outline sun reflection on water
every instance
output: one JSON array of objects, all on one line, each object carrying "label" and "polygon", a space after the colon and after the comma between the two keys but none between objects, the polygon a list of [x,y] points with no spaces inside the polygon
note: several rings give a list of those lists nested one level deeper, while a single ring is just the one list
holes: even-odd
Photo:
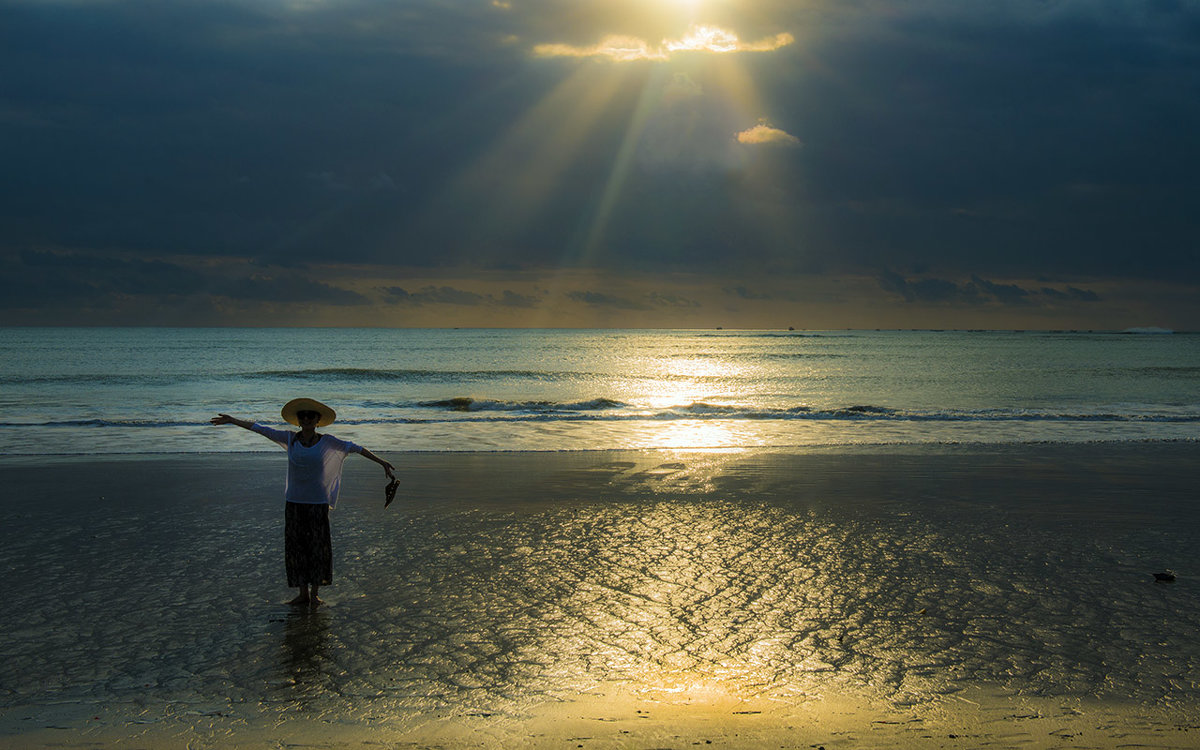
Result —
[{"label": "sun reflection on water", "polygon": [[705,419],[706,414],[717,414],[733,405],[732,399],[737,395],[726,391],[720,384],[724,379],[737,380],[745,375],[746,368],[730,360],[710,357],[684,357],[676,356],[666,361],[663,366],[664,379],[647,389],[639,404],[654,411],[677,410],[695,413],[697,418],[665,421],[651,424],[647,429],[644,441],[646,447],[667,448],[726,448],[747,446],[750,437],[743,425],[729,420]]},{"label": "sun reflection on water", "polygon": [[681,420],[672,422],[654,425],[647,436],[647,447],[658,448],[694,449],[713,448],[744,448],[744,436],[739,429],[737,423],[712,420]]}]

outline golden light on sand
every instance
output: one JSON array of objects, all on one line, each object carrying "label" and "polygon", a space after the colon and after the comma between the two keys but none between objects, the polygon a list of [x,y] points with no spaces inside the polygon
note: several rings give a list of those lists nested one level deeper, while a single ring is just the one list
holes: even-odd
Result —
[{"label": "golden light on sand", "polygon": [[746,686],[754,683],[753,675],[746,670],[731,670],[731,674],[721,676],[709,675],[690,670],[670,670],[647,668],[637,683],[631,685],[631,690],[640,696],[662,703],[701,705],[722,703],[743,700],[754,695]]}]

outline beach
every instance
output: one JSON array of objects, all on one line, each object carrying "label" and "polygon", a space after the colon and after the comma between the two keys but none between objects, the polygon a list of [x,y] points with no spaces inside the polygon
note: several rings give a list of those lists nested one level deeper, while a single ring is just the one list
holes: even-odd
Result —
[{"label": "beach", "polygon": [[[282,578],[282,455],[272,453],[2,458],[13,510],[2,536],[9,574],[0,745],[15,747],[337,747],[355,745],[398,747],[1012,747],[1195,747],[1200,741],[1197,566],[1194,442],[999,446],[841,446],[826,449],[684,450],[387,454],[404,482],[395,504],[383,509],[383,477],[372,463],[351,460],[334,521],[335,579],[315,613],[289,608]],[[1152,573],[1171,570],[1176,581],[1157,583]]]}]

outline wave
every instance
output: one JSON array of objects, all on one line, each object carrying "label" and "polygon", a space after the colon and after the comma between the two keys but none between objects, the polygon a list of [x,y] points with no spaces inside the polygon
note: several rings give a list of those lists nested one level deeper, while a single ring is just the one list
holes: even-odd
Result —
[{"label": "wave", "polygon": [[546,401],[530,401],[514,402],[459,397],[449,399],[419,402],[416,406],[462,412],[482,412],[487,411],[544,413],[567,412],[584,412],[623,408],[630,406],[615,400],[600,398],[577,402],[561,403]]},{"label": "wave", "polygon": [[254,379],[328,380],[333,379],[361,382],[374,382],[378,381],[395,382],[441,381],[447,379],[462,379],[466,380],[516,378],[528,378],[543,379],[561,377],[597,377],[594,373],[571,372],[552,372],[532,370],[481,370],[473,371],[418,369],[333,368],[317,368],[319,369],[268,370],[245,373],[239,376]]},{"label": "wave", "polygon": [[[758,407],[697,402],[660,408],[640,407],[605,398],[574,402],[552,402],[544,401],[510,402],[463,397],[411,404],[391,415],[363,419],[339,418],[338,425],[443,424],[475,422],[610,422],[710,420],[824,421],[828,422],[1029,423],[1200,423],[1200,413],[1041,412],[1026,410],[951,410],[933,411],[907,410],[875,405],[854,405],[836,408],[790,407]],[[0,428],[171,428],[208,426],[208,421],[94,418],[32,421],[0,421]]]},{"label": "wave", "polygon": [[10,421],[0,422],[0,428],[26,428],[35,427],[58,428],[128,427],[135,428],[155,428],[209,426],[209,421],[161,420],[139,419],[109,419],[89,418],[87,419],[74,419],[16,422]]}]

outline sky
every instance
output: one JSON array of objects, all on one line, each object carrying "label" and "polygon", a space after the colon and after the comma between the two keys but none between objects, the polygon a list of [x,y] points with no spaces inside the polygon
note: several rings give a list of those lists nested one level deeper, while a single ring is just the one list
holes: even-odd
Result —
[{"label": "sky", "polygon": [[781,328],[1200,328],[1200,0],[0,0],[0,325],[296,325]]}]

